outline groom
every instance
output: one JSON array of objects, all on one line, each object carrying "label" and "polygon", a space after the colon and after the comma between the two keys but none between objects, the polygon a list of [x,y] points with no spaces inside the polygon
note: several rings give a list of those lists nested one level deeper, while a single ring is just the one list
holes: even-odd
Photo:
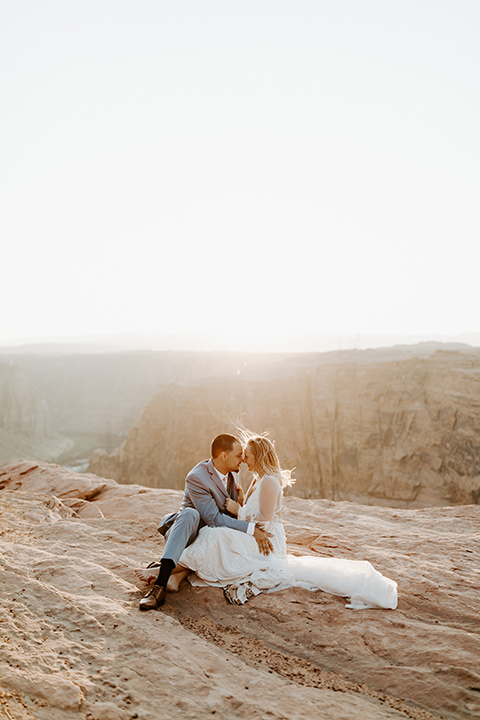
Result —
[{"label": "groom", "polygon": [[196,537],[200,528],[205,525],[213,527],[228,527],[254,536],[262,553],[266,555],[273,549],[268,534],[254,523],[238,519],[229,514],[225,508],[225,501],[230,498],[237,502],[238,491],[233,474],[239,471],[243,458],[243,448],[241,442],[234,435],[222,434],[212,440],[210,460],[198,463],[187,476],[182,506],[179,512],[166,515],[161,521],[158,530],[167,539],[160,563],[158,577],[152,588],[140,602],[140,610],[148,610],[164,604],[166,596],[166,584],[183,551]]}]

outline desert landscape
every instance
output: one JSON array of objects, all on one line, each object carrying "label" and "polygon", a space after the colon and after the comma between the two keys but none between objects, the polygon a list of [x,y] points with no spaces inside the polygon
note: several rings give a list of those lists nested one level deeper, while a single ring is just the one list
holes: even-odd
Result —
[{"label": "desert landscape", "polygon": [[[397,718],[462,720],[480,715],[479,633],[480,487],[480,350],[425,343],[417,346],[299,355],[169,353],[83,354],[28,353],[5,356],[0,364],[0,514],[2,610],[0,717],[10,720],[120,720],[223,716],[279,719],[326,718]],[[399,584],[398,610],[347,610],[345,599],[298,589],[255,597],[244,606],[229,606],[219,589],[192,587],[187,581],[160,610],[140,614],[137,604],[147,589],[132,570],[160,557],[164,541],[155,530],[160,516],[179,507],[186,472],[208,454],[210,440],[217,432],[232,431],[237,418],[254,429],[271,432],[284,466],[295,467],[296,484],[286,492],[284,516],[290,552],[366,560]],[[242,469],[241,480],[246,486],[250,475]]]},{"label": "desert landscape", "polygon": [[271,433],[284,466],[296,469],[295,496],[408,508],[479,503],[480,497],[480,349],[465,345],[422,343],[413,346],[303,354],[134,352],[118,353],[68,353],[60,351],[0,352],[0,464],[21,458],[54,462],[73,470],[88,471],[126,483],[181,490],[188,470],[208,455],[211,439],[220,432],[233,432],[238,421],[257,431]]},{"label": "desert landscape", "polygon": [[345,353],[339,358],[321,356],[306,358],[302,368],[300,355],[295,366],[291,361],[272,371],[268,377],[259,377],[259,372],[230,379],[209,379],[189,388],[174,384],[159,388],[127,435],[126,440],[111,454],[99,450],[91,457],[89,471],[125,482],[137,482],[154,487],[182,488],[186,473],[207,451],[210,439],[227,428],[233,432],[236,418],[257,431],[268,431],[275,441],[284,466],[296,468],[295,495],[400,507],[420,507],[480,502],[480,351],[473,349],[463,351],[437,350],[427,357],[395,358],[395,352],[384,358],[385,352]]},{"label": "desert landscape", "polygon": [[480,715],[479,622],[480,508],[476,505],[422,509],[397,509],[326,500],[287,498],[284,516],[290,552],[367,559],[399,585],[398,610],[348,610],[343,598],[296,589],[256,597],[243,606],[229,606],[218,588],[194,588],[185,583],[178,594],[170,594],[163,609],[140,614],[137,604],[146,587],[133,575],[133,568],[159,556],[163,542],[155,528],[162,513],[177,509],[181,492],[118,483],[89,474],[78,474],[56,465],[26,461],[0,467],[2,623],[0,663],[0,716],[9,720],[111,720],[228,717],[280,720],[320,717],[335,720],[365,719],[466,720]]},{"label": "desert landscape", "polygon": [[[384,2],[377,0],[264,0],[260,2],[91,0],[72,2],[0,2],[2,129],[0,345],[0,720],[480,720],[480,338],[476,252],[479,237],[480,3],[467,0]],[[167,572],[196,530],[197,510],[208,525],[219,519],[204,507],[206,482],[219,510],[248,516],[248,522],[220,519],[255,536],[206,530],[196,548],[217,581],[222,570],[246,581],[225,590],[184,580],[178,592]],[[220,478],[206,464],[186,502],[152,591],[143,581],[146,565],[161,558],[165,541],[156,529],[164,514],[180,509],[187,473],[211,455]],[[351,592],[353,600],[292,585],[293,566],[342,569],[343,586],[323,584],[324,589]],[[269,522],[276,549],[283,545],[282,518],[290,554],[317,558],[263,563],[251,583],[250,562],[269,543],[263,522]],[[266,436],[240,446],[215,436],[244,431]],[[388,578],[391,599],[398,584],[398,607],[377,598],[382,581],[372,567]],[[234,481],[247,488],[255,478],[248,508],[236,508]],[[254,593],[273,579],[287,578],[283,591]],[[378,601],[368,610],[354,603],[370,590]],[[237,553],[245,549],[242,579]]]}]

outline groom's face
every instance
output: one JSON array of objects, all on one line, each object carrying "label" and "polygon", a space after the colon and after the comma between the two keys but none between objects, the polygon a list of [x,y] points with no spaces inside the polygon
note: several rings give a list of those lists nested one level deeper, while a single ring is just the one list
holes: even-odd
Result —
[{"label": "groom's face", "polygon": [[227,472],[237,472],[240,470],[240,466],[243,460],[243,450],[242,446],[238,443],[234,443],[231,451],[226,454],[226,464],[228,468]]}]

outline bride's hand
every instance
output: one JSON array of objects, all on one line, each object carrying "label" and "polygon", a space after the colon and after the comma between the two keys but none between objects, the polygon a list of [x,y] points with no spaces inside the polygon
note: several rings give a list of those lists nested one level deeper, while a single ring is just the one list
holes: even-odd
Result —
[{"label": "bride's hand", "polygon": [[243,506],[244,502],[244,492],[243,488],[239,485],[236,485],[237,497],[237,501],[240,506]]},{"label": "bride's hand", "polygon": [[273,551],[273,546],[270,540],[272,534],[264,530],[257,524],[255,525],[254,536],[257,542],[259,549],[262,554],[267,555]]},{"label": "bride's hand", "polygon": [[239,507],[240,507],[239,503],[234,501],[230,498],[227,498],[225,505],[226,511],[235,516],[238,516]]}]

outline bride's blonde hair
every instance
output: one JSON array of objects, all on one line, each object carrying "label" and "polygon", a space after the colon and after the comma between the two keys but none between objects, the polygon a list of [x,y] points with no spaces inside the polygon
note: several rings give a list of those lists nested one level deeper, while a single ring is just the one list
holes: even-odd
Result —
[{"label": "bride's blonde hair", "polygon": [[292,470],[282,469],[274,444],[268,437],[268,432],[260,434],[255,433],[242,426],[236,428],[239,437],[244,445],[250,449],[255,459],[255,464],[256,472],[260,472],[264,474],[273,475],[279,478],[283,487],[292,485],[295,481],[291,476]]}]

